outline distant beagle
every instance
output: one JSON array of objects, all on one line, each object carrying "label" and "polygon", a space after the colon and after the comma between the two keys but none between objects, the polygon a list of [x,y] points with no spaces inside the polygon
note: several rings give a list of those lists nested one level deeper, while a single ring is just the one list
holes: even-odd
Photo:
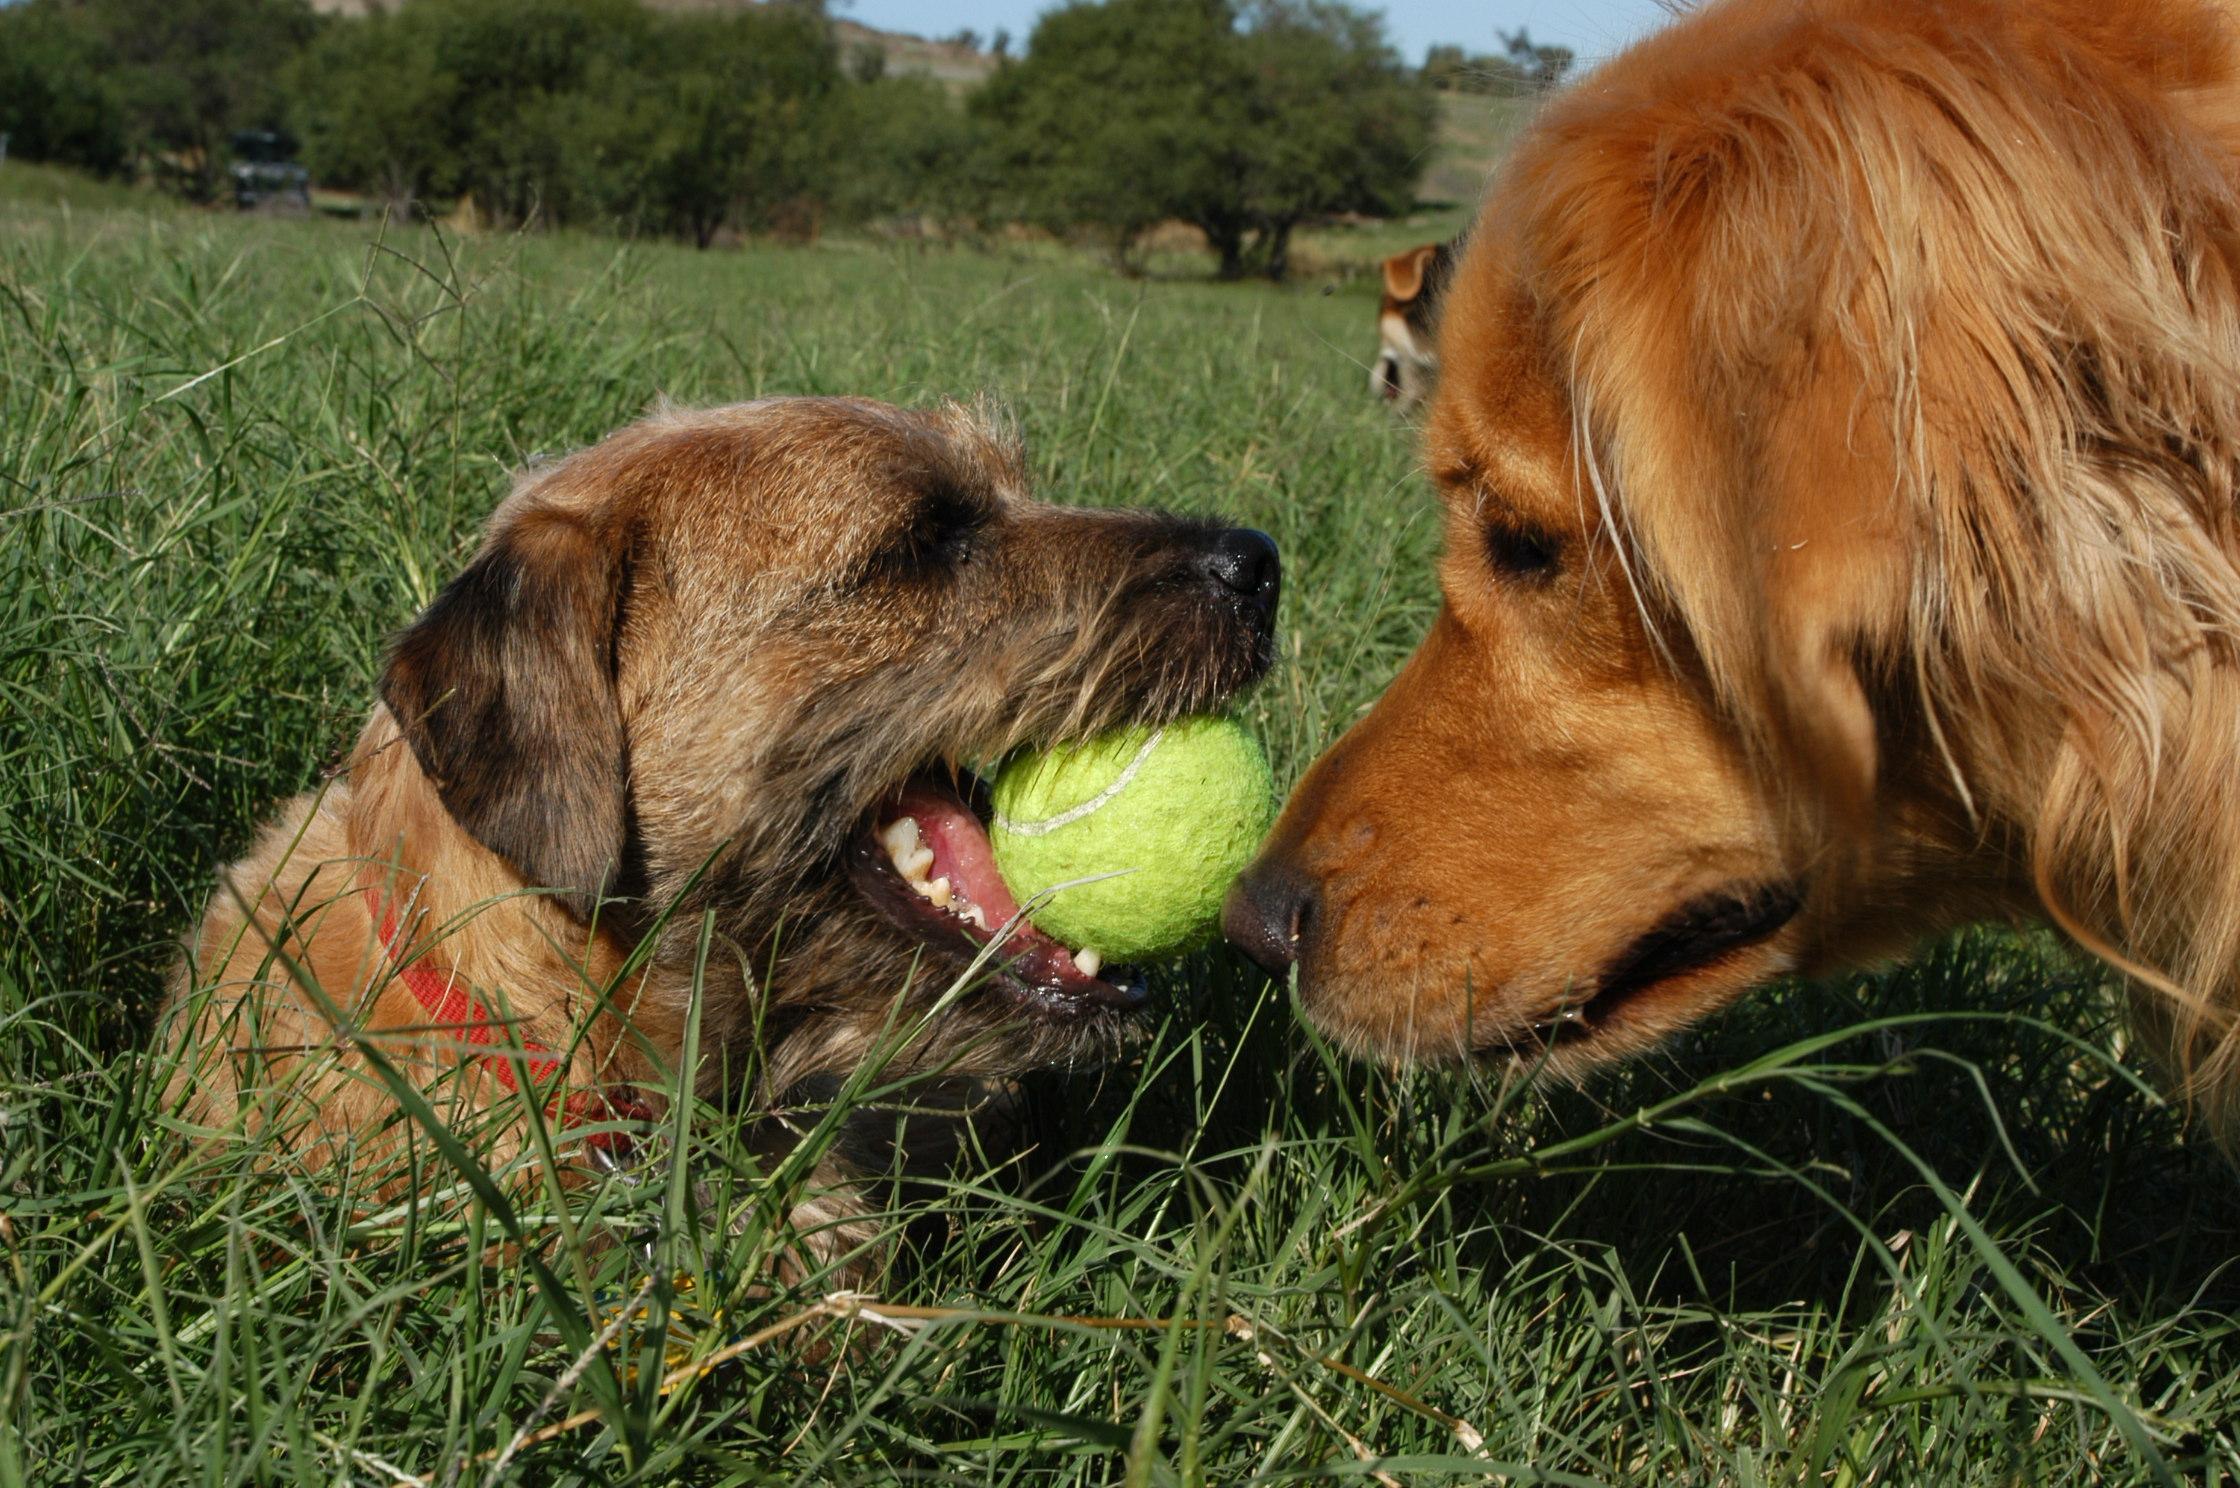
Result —
[{"label": "distant beagle", "polygon": [[1437,331],[1441,306],[1455,257],[1455,241],[1421,245],[1388,258],[1382,263],[1383,289],[1379,312],[1380,349],[1371,377],[1372,390],[1404,412],[1427,397],[1437,373]]}]

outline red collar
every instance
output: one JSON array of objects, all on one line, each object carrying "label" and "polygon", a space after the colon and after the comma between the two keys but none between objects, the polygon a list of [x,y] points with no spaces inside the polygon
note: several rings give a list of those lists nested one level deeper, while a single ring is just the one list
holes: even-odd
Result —
[{"label": "red collar", "polygon": [[[442,972],[399,944],[394,901],[369,885],[363,890],[381,947],[396,966],[396,976],[426,1012],[433,1025],[476,1047],[505,1043],[505,1051],[476,1056],[507,1094],[520,1088],[512,1051],[517,1047],[533,1088],[555,1091],[545,1110],[565,1128],[593,1122],[650,1121],[654,1115],[627,1086],[608,1092],[582,1089],[567,1095],[560,1090],[563,1061],[550,1047],[524,1037],[515,1045],[504,1037],[508,1026],[495,1021],[463,985],[455,969]],[[627,1160],[635,1145],[627,1134],[610,1130],[585,1135],[584,1144],[611,1162]]]}]

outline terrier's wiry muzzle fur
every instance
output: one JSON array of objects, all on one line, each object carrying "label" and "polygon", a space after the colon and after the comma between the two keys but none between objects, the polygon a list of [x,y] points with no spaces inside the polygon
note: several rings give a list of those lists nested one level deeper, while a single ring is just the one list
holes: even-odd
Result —
[{"label": "terrier's wiry muzzle fur", "polygon": [[[263,1140],[315,1163],[368,1155],[392,1138],[395,1101],[365,1070],[374,1055],[471,1112],[503,1104],[489,1061],[398,984],[397,963],[421,956],[510,1022],[508,1035],[558,1053],[566,1090],[657,1087],[678,1060],[696,1001],[703,1083],[751,1066],[760,1099],[832,1084],[905,1029],[892,1070],[995,1079],[1105,1057],[1131,1025],[1122,999],[1026,997],[999,970],[955,991],[976,952],[968,940],[917,937],[851,882],[850,853],[905,782],[958,773],[1022,746],[1211,709],[1260,676],[1271,658],[1276,559],[1264,537],[1159,513],[1068,509],[1031,498],[1018,445],[981,410],[914,412],[860,400],[798,399],[657,415],[517,482],[473,560],[394,644],[375,708],[341,781],[286,805],[216,893],[175,987],[169,1033],[186,1048],[173,1096],[190,1121],[219,1131],[254,1126]],[[620,975],[645,935],[655,941],[642,969]],[[378,910],[403,906],[385,945]]]}]

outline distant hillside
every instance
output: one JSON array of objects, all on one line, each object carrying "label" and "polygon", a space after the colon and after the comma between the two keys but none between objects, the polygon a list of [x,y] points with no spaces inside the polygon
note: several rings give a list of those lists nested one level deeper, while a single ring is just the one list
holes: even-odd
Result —
[{"label": "distant hillside", "polygon": [[[846,54],[868,44],[884,52],[890,72],[923,73],[949,83],[968,86],[980,82],[997,67],[997,59],[986,52],[950,42],[933,41],[908,33],[884,31],[840,18],[833,22],[834,33]],[[694,0],[653,0],[681,6]],[[723,4],[727,0],[701,0],[701,4]]]},{"label": "distant hillside", "polygon": [[1446,92],[1439,94],[1440,114],[1432,155],[1418,194],[1426,202],[1475,205],[1490,175],[1530,117],[1536,100]]},{"label": "distant hillside", "polygon": [[[884,53],[890,72],[925,74],[954,85],[969,86],[985,78],[997,65],[995,58],[984,51],[950,42],[930,40],[910,33],[885,31],[841,18],[833,19],[833,32],[845,56],[869,45]],[[757,6],[761,0],[644,0],[657,10],[729,10]],[[314,10],[326,14],[354,16],[382,7],[385,0],[310,0]]]}]

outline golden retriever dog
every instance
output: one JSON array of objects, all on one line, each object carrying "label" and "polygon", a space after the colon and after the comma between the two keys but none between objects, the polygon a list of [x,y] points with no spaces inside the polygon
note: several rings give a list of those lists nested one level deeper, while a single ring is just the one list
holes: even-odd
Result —
[{"label": "golden retriever dog", "polygon": [[1417,246],[1383,260],[1381,267],[1381,289],[1378,316],[1379,352],[1370,377],[1372,391],[1402,412],[1412,410],[1426,398],[1437,377],[1436,342],[1439,320],[1458,245],[1452,241]]},{"label": "golden retriever dog", "polygon": [[496,1164],[526,1153],[539,1114],[567,1155],[626,1157],[637,1119],[657,1113],[696,1019],[703,1086],[750,1067],[763,1105],[825,1098],[883,1040],[899,1044],[886,1074],[1001,1081],[1036,1068],[1097,1062],[1125,1039],[1144,990],[1035,930],[994,870],[969,763],[1123,723],[1170,719],[1219,705],[1268,667],[1280,564],[1264,534],[1151,512],[1068,509],[1033,499],[1016,442],[971,409],[916,412],[854,399],[777,399],[699,412],[662,411],[584,451],[518,478],[469,564],[394,642],[369,719],[339,781],[283,805],[213,896],[173,990],[168,1034],[182,1049],[175,1106],[206,1137],[240,1134],[312,1166],[390,1162],[419,1125],[398,1110],[409,1089],[455,1125],[479,1124]]},{"label": "golden retriever dog", "polygon": [[2148,1040],[2215,1131],[2231,1134],[2240,1084],[2240,13],[2212,0],[1712,0],[1549,102],[1502,170],[1449,292],[1423,454],[1445,509],[1444,607],[1380,703],[1312,767],[1226,913],[1231,937],[1298,980],[1311,1017],[1353,1047],[1403,1061],[1488,1057],[1569,1075],[1644,1049],[1771,977],[1854,966],[1978,917],[2044,916],[2127,974]]}]

